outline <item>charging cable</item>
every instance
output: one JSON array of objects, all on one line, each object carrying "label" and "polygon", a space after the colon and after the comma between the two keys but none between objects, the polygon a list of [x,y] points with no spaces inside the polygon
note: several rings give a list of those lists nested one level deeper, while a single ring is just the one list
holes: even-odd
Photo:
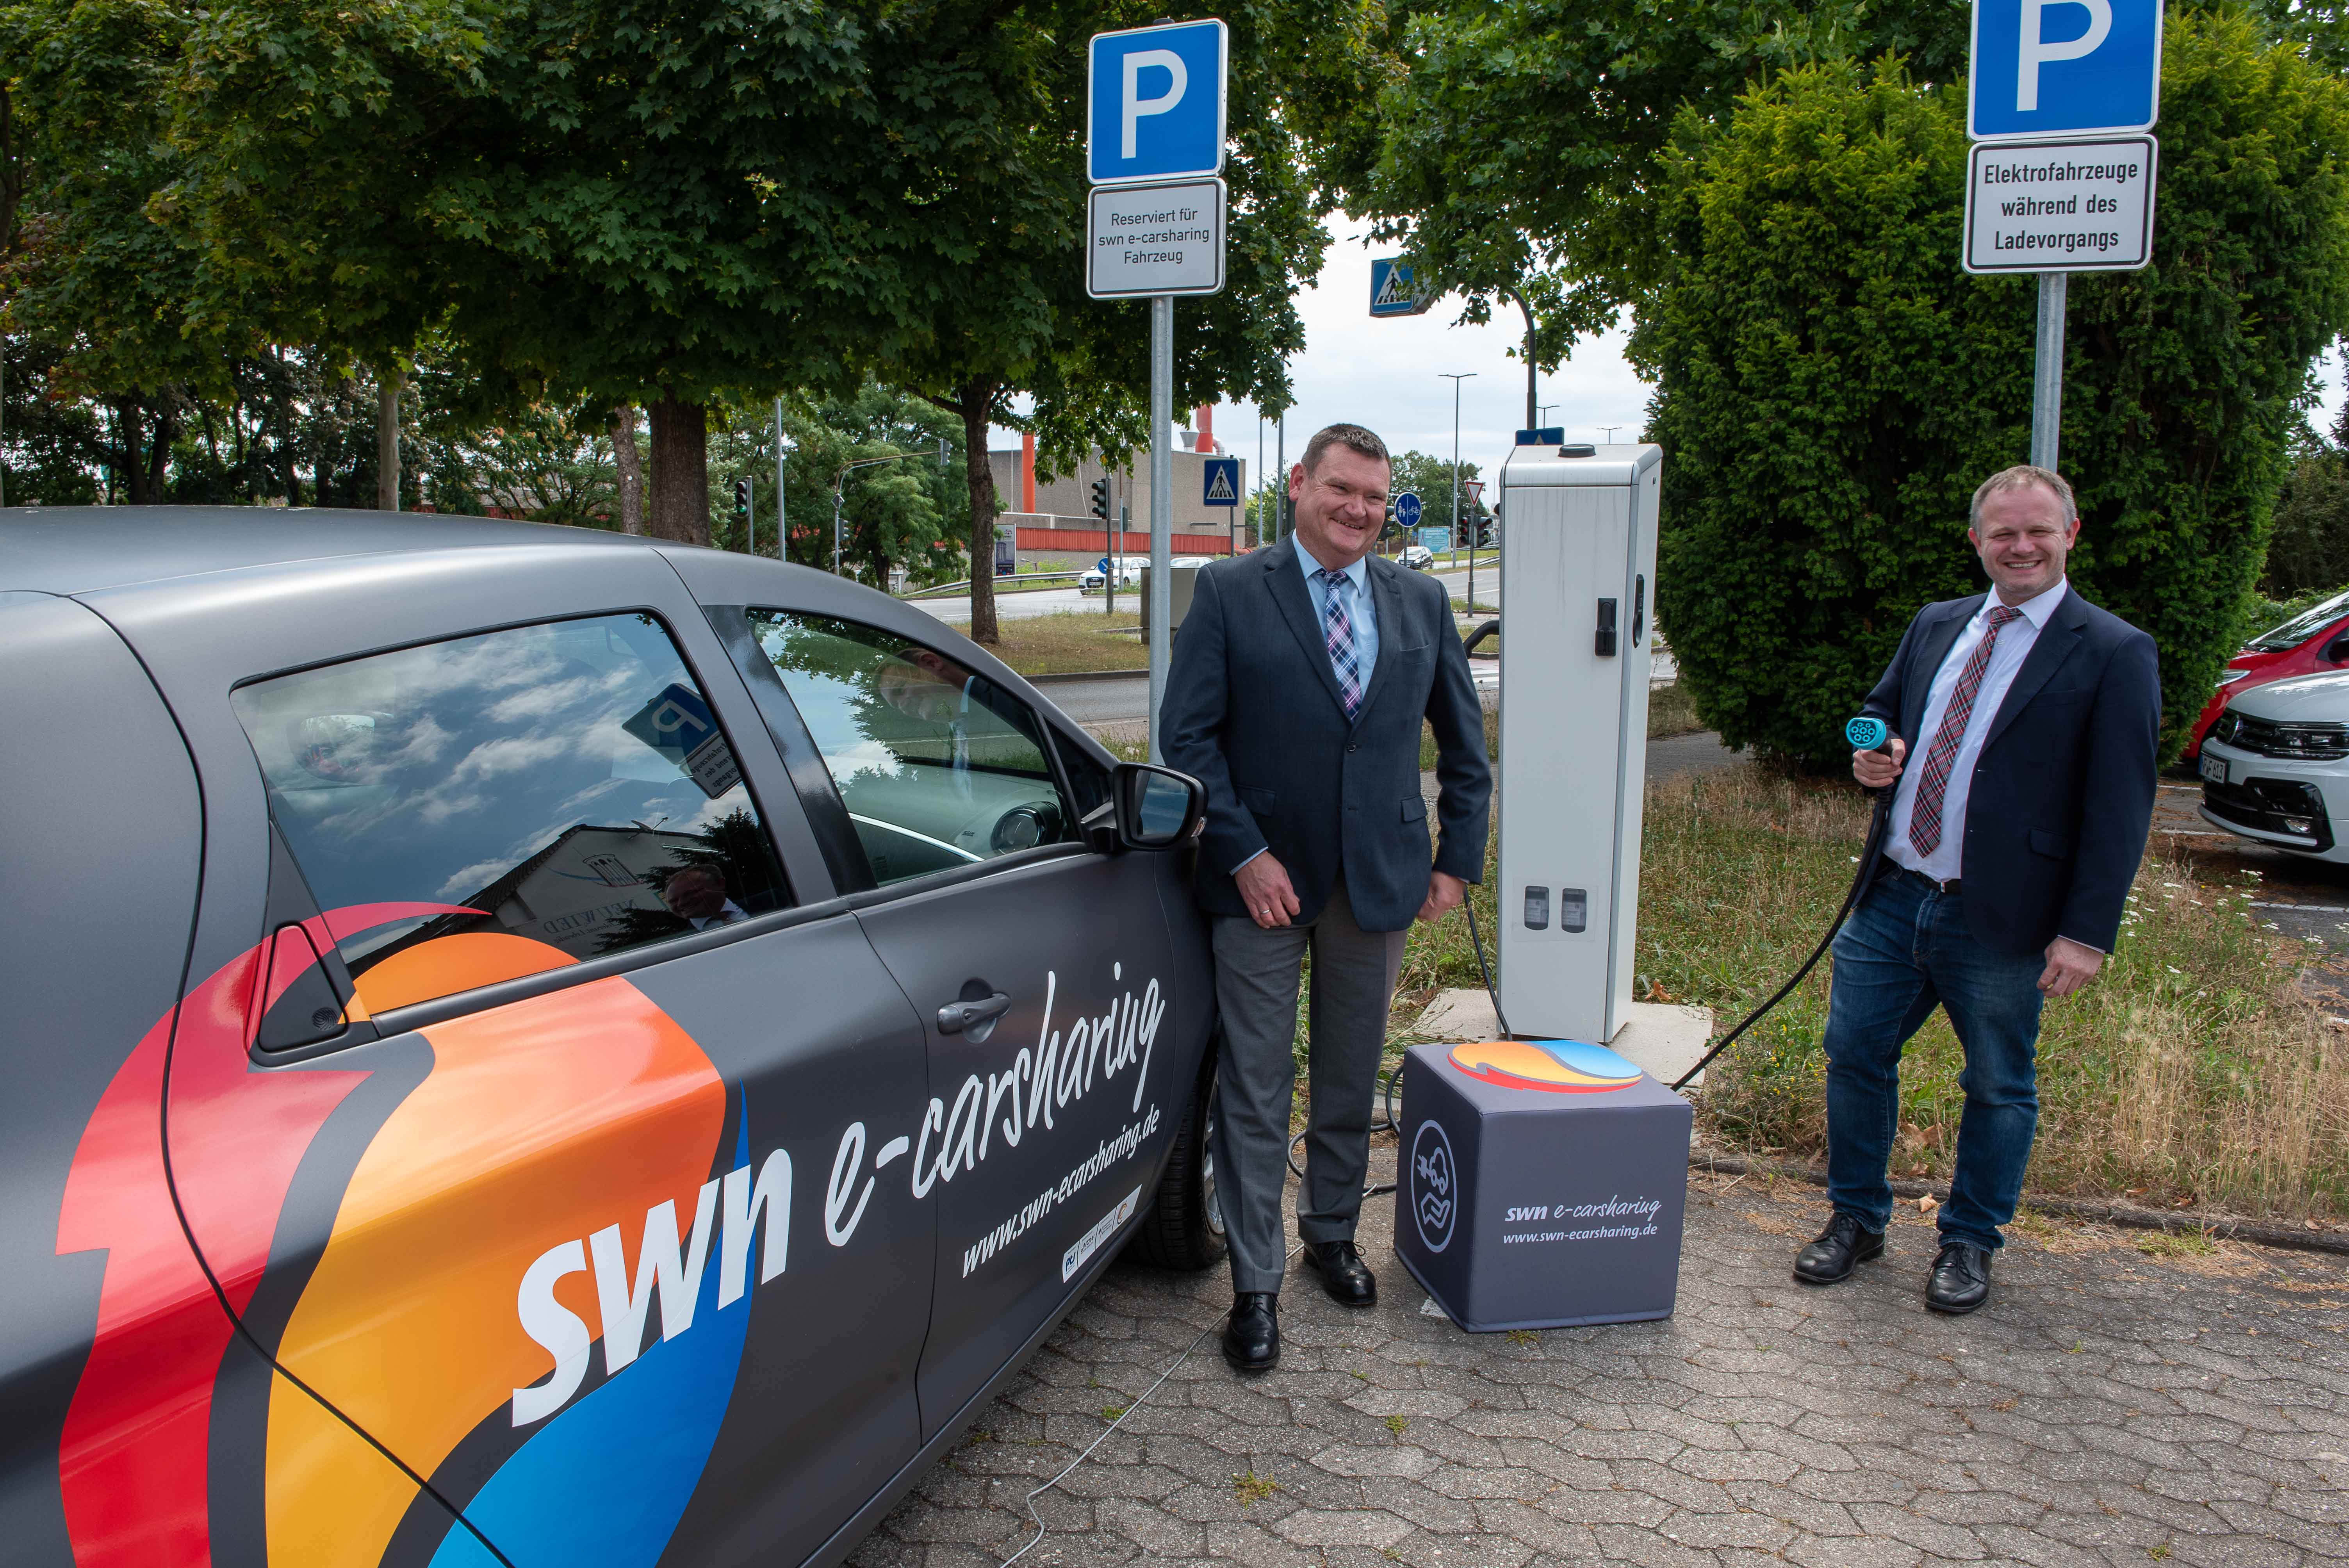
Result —
[{"label": "charging cable", "polygon": [[[1737,1025],[1671,1087],[1678,1092],[1801,984],[1825,954],[1866,891],[1866,881],[1889,820],[1893,789],[1875,790],[1875,810],[1852,885],[1821,941],[1793,975],[1773,995]],[[1890,739],[1889,727],[1881,718],[1864,717],[1852,719],[1847,726],[1847,738],[1859,750],[1883,750]]]},{"label": "charging cable", "polygon": [[[1036,1528],[1036,1533],[1009,1557],[1003,1559],[999,1568],[1009,1568],[1043,1539],[1049,1531],[1033,1506],[1036,1499],[1057,1486],[1085,1461],[1092,1452],[1136,1411],[1143,1407],[1212,1335],[1216,1334],[1218,1326],[1211,1326],[1200,1333],[1175,1358],[1143,1394],[1130,1403],[1121,1414],[1059,1472],[1026,1495],[1023,1504]],[[1301,1242],[1290,1249],[1284,1262],[1293,1260],[1303,1245]]]}]

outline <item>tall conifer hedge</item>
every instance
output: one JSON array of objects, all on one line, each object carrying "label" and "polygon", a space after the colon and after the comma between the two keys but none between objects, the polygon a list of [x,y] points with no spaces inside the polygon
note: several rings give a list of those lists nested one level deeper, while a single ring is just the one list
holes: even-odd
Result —
[{"label": "tall conifer hedge", "polygon": [[[1958,267],[1966,161],[1963,84],[1920,88],[1890,60],[1804,67],[1745,98],[1724,125],[1686,120],[1661,163],[1668,266],[1632,340],[1634,359],[1659,380],[1650,433],[1667,451],[1658,597],[1661,620],[1702,716],[1726,738],[1829,768],[1849,754],[1840,732],[1919,606],[1986,585],[1964,539],[1967,498],[1982,476],[2027,458],[2036,281],[1968,276]],[[2258,576],[2295,402],[2306,394],[2313,357],[2349,324],[2349,87],[2227,10],[2174,13],[2165,34],[2155,263],[2141,273],[2071,278],[2061,466],[2078,491],[2084,526],[2071,576],[2087,596],[2154,634],[2162,655],[2165,755],[2175,753],[2231,648],[2240,604]]]}]

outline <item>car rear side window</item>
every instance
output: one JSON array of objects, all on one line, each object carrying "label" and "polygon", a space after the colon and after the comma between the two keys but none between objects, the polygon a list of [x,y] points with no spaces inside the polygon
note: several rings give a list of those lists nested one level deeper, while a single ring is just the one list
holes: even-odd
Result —
[{"label": "car rear side window", "polygon": [[886,884],[1076,837],[1076,818],[1053,775],[1037,716],[1024,701],[935,650],[866,624],[816,615],[753,609],[749,624],[800,711],[842,797],[878,883]]},{"label": "car rear side window", "polygon": [[784,882],[728,740],[664,626],[648,614],[622,614],[506,629],[370,656],[248,684],[231,698],[265,777],[271,810],[371,1012],[740,921],[789,904]]}]

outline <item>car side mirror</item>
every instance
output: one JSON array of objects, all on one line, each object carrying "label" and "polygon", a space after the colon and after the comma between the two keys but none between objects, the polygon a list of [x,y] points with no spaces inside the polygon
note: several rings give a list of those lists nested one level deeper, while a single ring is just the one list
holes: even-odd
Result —
[{"label": "car side mirror", "polygon": [[1169,769],[1148,764],[1124,763],[1117,767],[1112,779],[1112,799],[1106,810],[1093,812],[1085,821],[1096,849],[1163,850],[1177,847],[1196,834],[1204,823],[1206,808],[1205,786],[1189,776]]},{"label": "car side mirror", "polygon": [[2338,664],[2349,660],[2349,631],[2334,636],[2322,651],[2320,657],[2326,662]]}]

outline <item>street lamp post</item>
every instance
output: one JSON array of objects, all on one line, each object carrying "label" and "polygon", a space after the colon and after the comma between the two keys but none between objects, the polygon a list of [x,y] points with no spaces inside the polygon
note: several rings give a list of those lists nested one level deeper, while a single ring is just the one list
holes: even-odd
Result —
[{"label": "street lamp post", "polygon": [[[1440,377],[1454,379],[1455,394],[1454,449],[1453,470],[1452,531],[1455,542],[1459,540],[1460,518],[1459,494],[1460,490],[1460,383],[1466,378],[1473,378],[1477,373],[1439,373]],[[1475,603],[1475,540],[1472,537],[1469,541],[1469,578],[1468,601],[1473,613]]]},{"label": "street lamp post", "polygon": [[1608,443],[1612,445],[1612,438],[1615,431],[1625,427],[1619,425],[1603,425],[1599,427],[1606,434]]}]

